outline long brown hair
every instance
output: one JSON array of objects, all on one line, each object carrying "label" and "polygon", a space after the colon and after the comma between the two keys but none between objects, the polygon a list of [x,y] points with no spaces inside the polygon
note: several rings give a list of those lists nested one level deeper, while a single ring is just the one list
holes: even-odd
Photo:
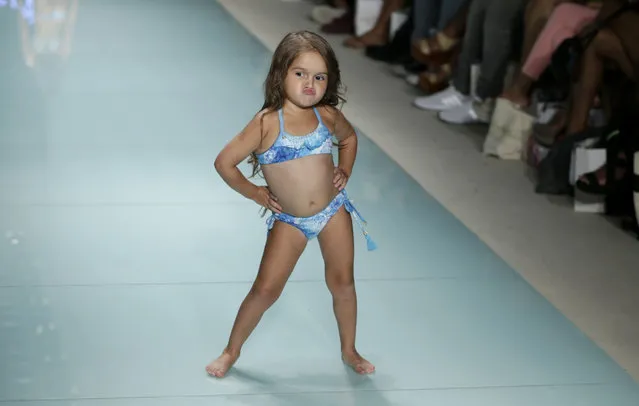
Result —
[{"label": "long brown hair", "polygon": [[[338,61],[334,52],[329,43],[322,37],[312,32],[306,31],[300,31],[287,34],[282,40],[274,52],[269,72],[264,83],[264,89],[265,101],[260,111],[266,110],[273,112],[282,108],[286,99],[284,84],[290,66],[300,54],[314,51],[320,54],[327,65],[328,81],[326,93],[318,105],[327,105],[335,107],[345,102],[342,92],[341,74]],[[252,178],[261,171],[256,154],[252,153],[248,161],[253,167]]]}]

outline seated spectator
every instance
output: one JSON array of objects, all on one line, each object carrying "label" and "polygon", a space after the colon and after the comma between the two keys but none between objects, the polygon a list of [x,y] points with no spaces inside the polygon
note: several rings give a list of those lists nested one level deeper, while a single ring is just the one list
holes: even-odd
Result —
[{"label": "seated spectator", "polygon": [[[439,111],[439,118],[446,122],[459,124],[468,123],[489,123],[494,106],[494,100],[502,91],[507,69],[517,43],[515,39],[527,0],[472,0],[470,7],[459,60],[454,72],[452,85],[440,92],[429,96],[417,98],[414,103],[417,107],[427,110]],[[471,96],[471,67],[478,57],[481,61],[479,77],[475,97]]]},{"label": "seated spectator", "polygon": [[[527,107],[530,103],[530,91],[535,83],[550,64],[551,57],[556,48],[566,39],[577,35],[582,29],[595,20],[602,2],[592,2],[587,5],[583,5],[570,2],[564,2],[553,10],[547,23],[537,38],[536,29],[540,12],[545,9],[530,12],[536,14],[526,19],[525,26],[524,42],[535,42],[530,52],[525,52],[525,60],[512,85],[501,96],[520,107]],[[547,0],[541,0],[547,4]]]},{"label": "seated spectator", "polygon": [[[446,6],[439,10],[436,21],[428,22],[420,19],[424,17],[424,12],[418,10],[419,0],[415,0],[414,11],[415,27],[412,39],[412,50],[411,54],[415,61],[421,63],[422,67],[417,83],[422,91],[428,94],[435,93],[445,89],[450,81],[454,64],[457,59],[465,29],[470,2],[469,0],[456,0],[443,1]],[[435,14],[431,13],[427,19],[432,19]],[[433,0],[423,0],[423,4]]]},{"label": "seated spectator", "polygon": [[[579,81],[575,86],[571,99],[572,101],[569,111],[566,131],[567,135],[579,133],[587,128],[589,113],[596,95],[602,84],[604,69],[608,66],[614,67],[634,83],[634,90],[635,100],[639,98],[637,90],[637,79],[639,79],[639,46],[637,42],[639,35],[639,11],[637,7],[631,10],[623,13],[598,32],[590,45],[586,48],[580,64]],[[583,175],[577,183],[577,187],[591,193],[604,193],[608,190],[606,178],[606,168],[605,166],[592,173]],[[622,162],[628,158],[628,152],[637,152],[637,142],[626,134],[622,142],[626,143],[626,147],[621,149],[619,158]],[[605,0],[602,7],[600,18],[604,18],[612,12],[626,0]],[[616,171],[617,179],[624,175],[624,168],[615,168],[620,170]]]}]

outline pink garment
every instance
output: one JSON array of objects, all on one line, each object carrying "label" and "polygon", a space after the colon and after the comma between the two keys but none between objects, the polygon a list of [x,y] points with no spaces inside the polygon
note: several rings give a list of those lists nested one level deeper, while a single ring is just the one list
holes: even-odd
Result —
[{"label": "pink garment", "polygon": [[537,80],[544,70],[549,66],[552,54],[554,51],[564,40],[573,36],[580,32],[584,27],[595,19],[599,11],[589,7],[572,3],[562,3],[554,9],[545,26],[536,41],[522,68],[522,72],[533,80]]}]

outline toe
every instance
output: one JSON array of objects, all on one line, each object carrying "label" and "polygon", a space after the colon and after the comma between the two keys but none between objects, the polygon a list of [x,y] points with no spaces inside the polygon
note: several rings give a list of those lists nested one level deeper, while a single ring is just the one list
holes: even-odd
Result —
[{"label": "toe", "polygon": [[362,365],[362,367],[363,373],[368,374],[374,372],[375,368],[373,365],[368,362],[364,362]]},{"label": "toe", "polygon": [[206,372],[211,376],[216,377],[220,377],[220,373],[221,373],[220,369],[214,366],[210,365],[206,367]]}]

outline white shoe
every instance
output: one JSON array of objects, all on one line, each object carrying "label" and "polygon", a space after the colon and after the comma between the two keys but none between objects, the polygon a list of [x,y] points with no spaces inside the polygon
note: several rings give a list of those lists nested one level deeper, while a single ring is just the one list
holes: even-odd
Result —
[{"label": "white shoe", "polygon": [[432,95],[423,97],[416,98],[413,103],[417,107],[424,110],[437,111],[443,111],[461,106],[462,105],[469,100],[471,100],[470,96],[464,95],[456,90],[453,86],[449,86],[448,88]]},{"label": "white shoe", "polygon": [[407,71],[404,66],[405,65],[399,64],[395,65],[391,65],[390,68],[390,72],[395,76],[403,78],[409,73]]},{"label": "white shoe", "polygon": [[420,77],[418,74],[409,74],[405,77],[405,81],[410,85],[413,86],[417,86],[419,85]]},{"label": "white shoe", "polygon": [[482,101],[471,99],[456,107],[439,113],[439,118],[446,123],[455,124],[489,124],[491,119],[494,108],[494,101],[490,100]]},{"label": "white shoe", "polygon": [[329,24],[334,20],[341,17],[346,14],[347,10],[330,7],[330,6],[323,5],[321,6],[317,6],[312,9],[310,17],[313,21],[322,25]]}]

